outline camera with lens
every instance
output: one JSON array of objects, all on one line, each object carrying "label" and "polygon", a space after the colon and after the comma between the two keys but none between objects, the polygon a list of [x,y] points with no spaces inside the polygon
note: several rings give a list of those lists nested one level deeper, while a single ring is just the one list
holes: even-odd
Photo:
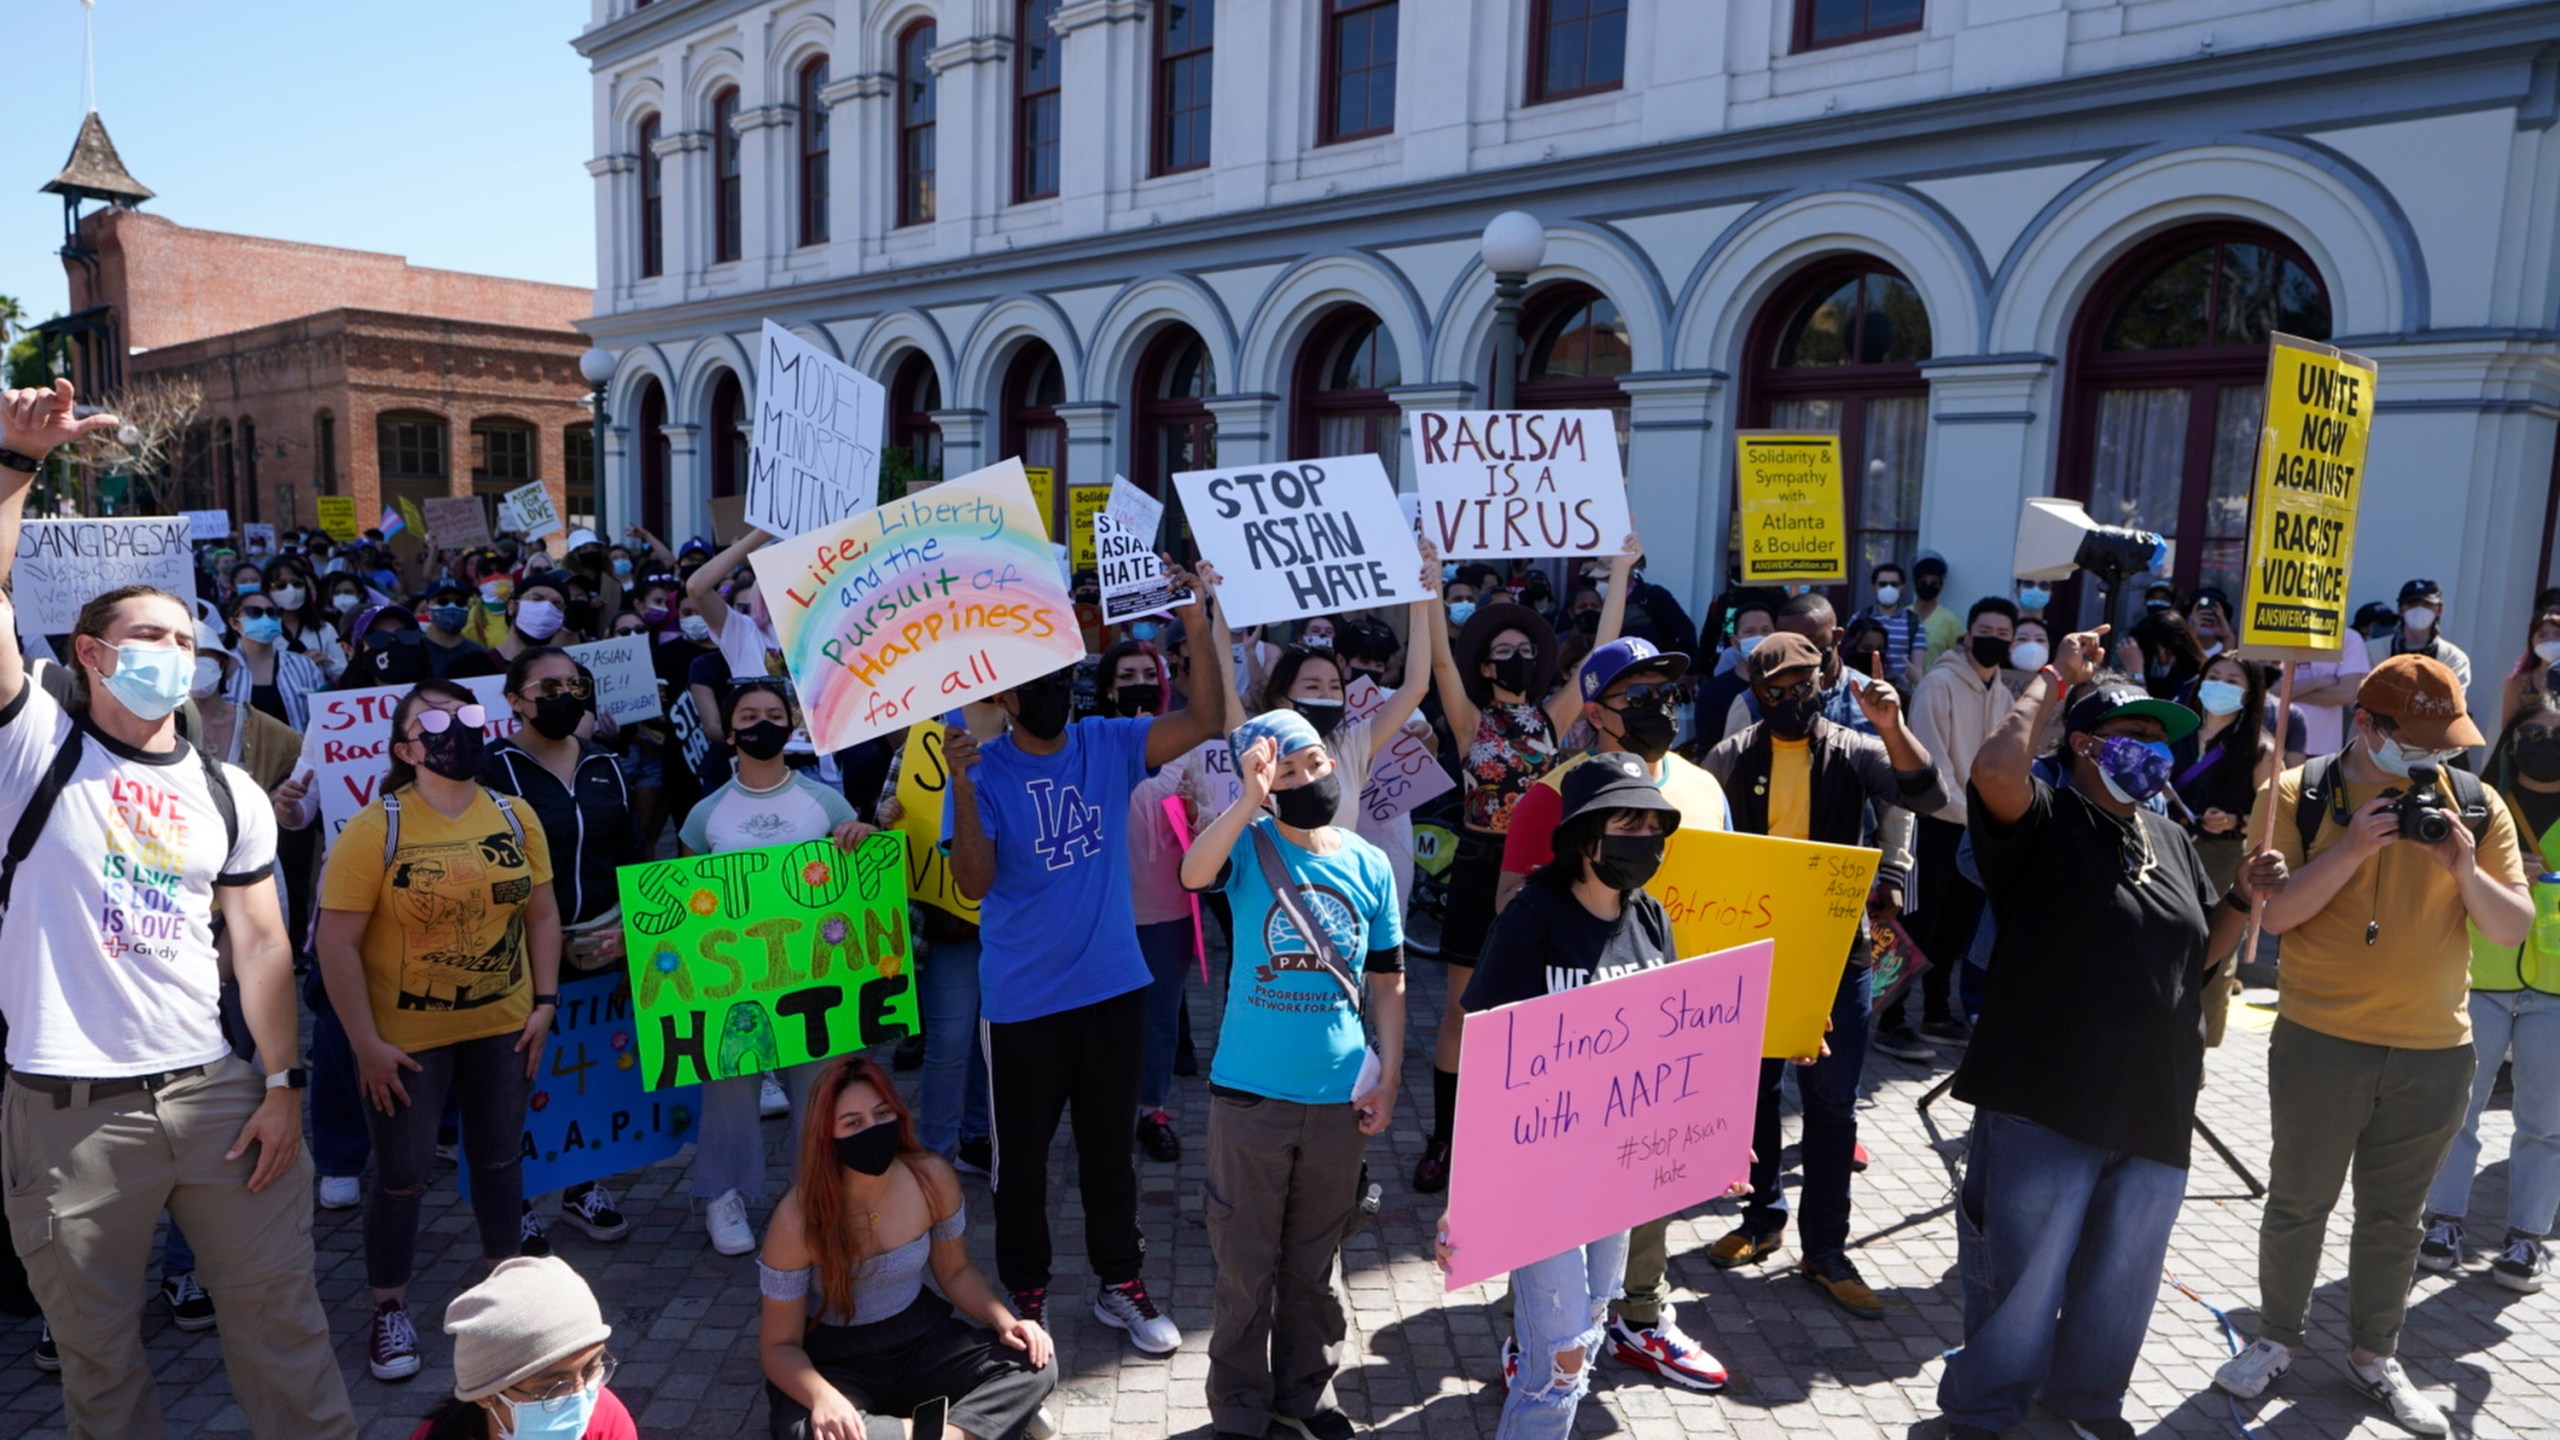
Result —
[{"label": "camera with lens", "polygon": [[2433,846],[2450,838],[2453,822],[2445,813],[2446,802],[2439,789],[2440,773],[2435,765],[2424,764],[2411,767],[2410,788],[2396,799],[2390,808],[2397,819],[2397,837]]}]

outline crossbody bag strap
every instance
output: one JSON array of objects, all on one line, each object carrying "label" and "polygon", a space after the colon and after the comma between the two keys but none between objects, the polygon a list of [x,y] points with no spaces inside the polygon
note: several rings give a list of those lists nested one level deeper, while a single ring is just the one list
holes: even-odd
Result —
[{"label": "crossbody bag strap", "polygon": [[1313,917],[1296,882],[1287,871],[1267,828],[1254,826],[1247,831],[1253,838],[1260,869],[1277,905],[1308,942],[1310,950],[1350,998],[1355,1015],[1365,1023],[1365,1005],[1362,990],[1335,949],[1328,933]]}]

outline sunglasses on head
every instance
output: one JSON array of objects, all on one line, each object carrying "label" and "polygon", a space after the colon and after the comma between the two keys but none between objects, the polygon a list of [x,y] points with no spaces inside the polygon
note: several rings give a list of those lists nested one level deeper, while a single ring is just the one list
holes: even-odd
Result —
[{"label": "sunglasses on head", "polygon": [[472,729],[484,728],[487,722],[487,713],[482,705],[472,702],[451,710],[431,708],[423,710],[414,717],[420,735],[440,735],[453,728],[456,723]]}]

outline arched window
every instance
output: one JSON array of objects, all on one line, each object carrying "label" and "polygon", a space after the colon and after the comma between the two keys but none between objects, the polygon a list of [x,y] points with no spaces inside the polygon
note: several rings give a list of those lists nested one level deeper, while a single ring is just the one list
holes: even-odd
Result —
[{"label": "arched window", "polygon": [[1522,352],[1515,393],[1517,406],[1526,409],[1604,409],[1612,412],[1622,461],[1628,441],[1629,403],[1617,380],[1634,368],[1625,316],[1613,301],[1589,285],[1568,282],[1544,287],[1531,296],[1523,311]]},{"label": "arched window", "polygon": [[638,222],[639,272],[642,277],[654,277],[663,273],[663,163],[657,152],[660,130],[660,118],[653,114],[640,120],[635,138],[639,170],[639,209]]},{"label": "arched window", "polygon": [[937,80],[928,59],[938,40],[934,22],[919,20],[902,32],[898,42],[898,82],[897,223],[902,226],[932,222],[935,213]]},{"label": "arched window", "polygon": [[1399,475],[1402,447],[1398,442],[1402,413],[1386,391],[1403,383],[1399,356],[1392,337],[1373,314],[1356,306],[1343,306],[1316,327],[1301,350],[1296,379],[1297,403],[1293,439],[1297,459],[1365,453],[1376,454],[1391,479]]},{"label": "arched window", "polygon": [[742,494],[748,467],[749,437],[747,431],[747,413],[742,384],[734,372],[724,371],[712,387],[704,443],[709,451],[710,496],[719,497]]},{"label": "arched window", "polygon": [[822,94],[830,79],[830,60],[822,54],[804,64],[799,73],[799,243],[803,246],[824,243],[829,239],[830,130],[831,108]]},{"label": "arched window", "polygon": [[[1003,390],[1001,433],[1005,455],[1018,456],[1027,468],[1047,468],[1052,474],[1049,492],[1054,505],[1068,485],[1066,427],[1056,408],[1064,402],[1063,372],[1051,348],[1035,340],[1025,345],[1009,365]],[[1044,515],[1053,535],[1060,532],[1060,516]]]},{"label": "arched window", "polygon": [[665,433],[669,415],[664,389],[654,378],[642,381],[635,410],[634,437],[638,460],[637,489],[642,523],[655,534],[668,535],[670,510],[671,442]]},{"label": "arched window", "polygon": [[[2322,341],[2330,335],[2330,309],[2322,281],[2296,246],[2262,227],[2233,224],[2188,228],[2153,240],[2119,261],[2092,290],[2075,324],[2070,399],[2063,436],[2063,493],[2084,499],[2094,519],[2157,531],[2175,541],[2171,579],[2184,591],[2212,584],[2238,595],[2244,580],[2249,495],[2263,410],[2267,336],[2274,330]],[[2119,630],[2138,612],[2142,581],[2129,579],[2112,607]]]},{"label": "arched window", "polygon": [[1216,378],[1206,346],[1189,326],[1169,326],[1149,344],[1137,368],[1132,406],[1137,426],[1133,482],[1159,496],[1169,493],[1171,475],[1184,471],[1216,467],[1215,419],[1204,401],[1216,391]]},{"label": "arched window", "polygon": [[1020,203],[1054,196],[1059,192],[1062,59],[1054,22],[1061,0],[1017,0],[1018,41],[1015,56],[1015,202]]},{"label": "arched window", "polygon": [[442,482],[448,477],[444,420],[436,415],[418,413],[388,412],[377,418],[379,474],[385,480],[412,480]]},{"label": "arched window", "polygon": [[910,351],[896,368],[889,389],[888,444],[904,451],[911,466],[938,477],[943,467],[943,435],[932,413],[944,408],[939,378],[930,360],[921,351]]},{"label": "arched window", "polygon": [[714,170],[712,226],[715,264],[735,261],[742,255],[742,138],[735,127],[740,96],[735,86],[722,89],[713,98],[709,109]]},{"label": "arched window", "polygon": [[1850,589],[1857,605],[1868,603],[1868,572],[1887,559],[1909,565],[1916,547],[1928,421],[1927,387],[1918,367],[1933,354],[1930,321],[1918,292],[1901,275],[1870,257],[1850,256],[1818,264],[1798,276],[1763,309],[1752,331],[1742,408],[1747,426],[1839,433],[1852,545]]}]

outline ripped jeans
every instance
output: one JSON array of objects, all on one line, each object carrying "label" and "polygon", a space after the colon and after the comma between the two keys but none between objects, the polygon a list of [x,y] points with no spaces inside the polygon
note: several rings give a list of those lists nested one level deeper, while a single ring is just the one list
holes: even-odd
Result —
[{"label": "ripped jeans", "polygon": [[[1521,1373],[1508,1388],[1495,1440],[1563,1440],[1572,1433],[1575,1411],[1588,1386],[1604,1332],[1607,1307],[1621,1292],[1629,1244],[1629,1233],[1622,1231],[1511,1272],[1514,1301],[1513,1327],[1521,1353]],[[1577,1348],[1583,1353],[1580,1367],[1568,1373],[1559,1366],[1555,1356]]]}]

